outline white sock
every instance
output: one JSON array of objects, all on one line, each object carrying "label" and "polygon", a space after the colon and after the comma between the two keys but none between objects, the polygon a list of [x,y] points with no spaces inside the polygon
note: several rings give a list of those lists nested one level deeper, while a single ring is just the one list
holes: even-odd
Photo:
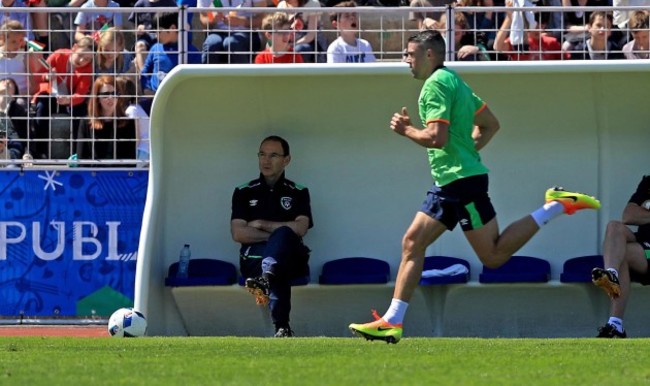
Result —
[{"label": "white sock", "polygon": [[615,327],[617,331],[622,333],[624,331],[623,328],[623,320],[617,317],[609,317],[609,319],[607,323]]},{"label": "white sock", "polygon": [[618,271],[614,268],[607,268],[606,270],[611,272],[614,273],[617,278],[618,278]]},{"label": "white sock", "polygon": [[560,202],[556,201],[552,201],[545,204],[541,207],[530,214],[534,220],[540,228],[554,218],[565,212],[564,211],[564,206]]},{"label": "white sock", "polygon": [[390,305],[388,309],[382,318],[383,319],[390,324],[396,325],[398,324],[402,324],[406,311],[408,307],[408,303],[398,299],[393,298]]}]

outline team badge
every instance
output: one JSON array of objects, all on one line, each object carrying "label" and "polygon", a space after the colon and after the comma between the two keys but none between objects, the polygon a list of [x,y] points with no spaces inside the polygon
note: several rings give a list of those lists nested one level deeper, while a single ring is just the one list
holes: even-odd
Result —
[{"label": "team badge", "polygon": [[249,206],[252,207],[257,206],[258,200],[254,199],[249,201]]},{"label": "team badge", "polygon": [[281,200],[281,206],[286,210],[292,209],[291,208],[292,202],[292,198],[290,197],[282,197]]}]

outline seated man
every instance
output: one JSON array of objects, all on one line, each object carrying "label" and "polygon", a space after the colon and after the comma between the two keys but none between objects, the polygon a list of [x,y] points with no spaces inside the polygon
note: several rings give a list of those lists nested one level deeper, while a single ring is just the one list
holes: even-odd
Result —
[{"label": "seated man", "polygon": [[242,10],[227,12],[223,11],[220,7],[235,7],[239,8],[260,7],[266,7],[266,1],[262,0],[197,0],[197,8],[202,9],[199,15],[202,25],[210,31],[203,44],[202,64],[225,64],[230,63],[243,64],[252,63],[256,52],[262,49],[257,31],[261,26],[261,21],[265,14],[261,12],[257,13]]},{"label": "seated man", "polygon": [[[631,196],[622,214],[622,221],[614,220],[608,223],[603,246],[604,265],[605,269],[597,267],[592,270],[592,279],[594,284],[604,289],[610,298],[610,316],[606,324],[598,330],[598,337],[605,338],[625,338],[627,335],[623,327],[623,318],[627,302],[629,298],[631,280],[646,285],[650,284],[650,276],[648,259],[650,259],[650,176],[644,176],[637,188],[636,192]],[[627,225],[638,225],[637,233],[632,232]]]},{"label": "seated man", "polygon": [[309,275],[309,249],[302,243],[302,238],[313,225],[310,204],[309,190],[285,178],[284,170],[291,160],[289,144],[283,138],[276,136],[269,136],[262,141],[258,154],[260,177],[234,189],[232,200],[231,231],[233,239],[241,244],[240,255],[240,269],[242,276],[246,277],[246,287],[256,298],[258,304],[265,305],[269,303],[272,319],[276,329],[275,337],[292,337],[293,333],[289,324],[291,289],[290,283],[293,278]]}]

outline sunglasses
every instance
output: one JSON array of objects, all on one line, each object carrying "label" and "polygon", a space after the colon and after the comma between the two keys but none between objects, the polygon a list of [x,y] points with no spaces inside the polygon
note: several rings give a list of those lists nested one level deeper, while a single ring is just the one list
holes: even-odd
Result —
[{"label": "sunglasses", "polygon": [[110,91],[112,92],[100,92],[96,95],[98,95],[98,97],[108,98],[106,97],[116,97],[116,95],[114,91]]}]

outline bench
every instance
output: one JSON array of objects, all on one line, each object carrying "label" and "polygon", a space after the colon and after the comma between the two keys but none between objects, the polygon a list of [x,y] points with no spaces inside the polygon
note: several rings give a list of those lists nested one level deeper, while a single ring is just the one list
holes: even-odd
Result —
[{"label": "bench", "polygon": [[[596,335],[596,328],[606,322],[609,301],[603,292],[588,282],[566,282],[552,280],[544,282],[482,283],[473,280],[466,283],[437,285],[420,285],[411,299],[404,323],[404,335],[411,338],[416,336],[539,338],[592,337]],[[389,306],[395,282],[375,284],[311,284],[294,286],[292,292],[292,326],[298,336],[318,336],[347,337],[351,335],[347,327],[350,323],[370,321],[373,307],[381,313]],[[271,336],[274,331],[267,308],[256,306],[252,297],[237,283],[227,285],[172,286],[170,290],[189,336]],[[634,283],[625,323],[632,337],[650,336],[650,311],[646,308],[650,297],[650,289]]]}]

